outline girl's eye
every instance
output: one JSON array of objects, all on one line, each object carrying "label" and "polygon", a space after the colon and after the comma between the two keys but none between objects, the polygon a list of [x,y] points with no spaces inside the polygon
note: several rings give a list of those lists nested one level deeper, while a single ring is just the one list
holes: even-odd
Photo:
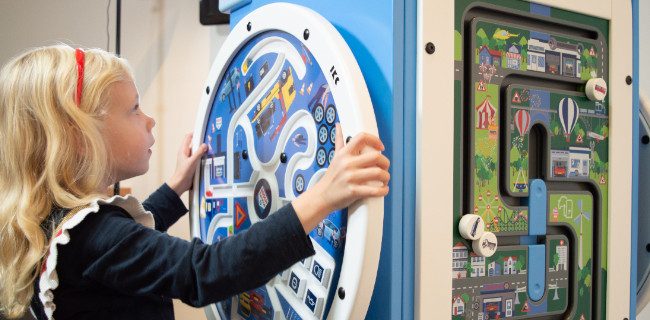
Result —
[{"label": "girl's eye", "polygon": [[132,112],[135,114],[136,114],[138,113],[139,105],[137,105],[133,108]]}]

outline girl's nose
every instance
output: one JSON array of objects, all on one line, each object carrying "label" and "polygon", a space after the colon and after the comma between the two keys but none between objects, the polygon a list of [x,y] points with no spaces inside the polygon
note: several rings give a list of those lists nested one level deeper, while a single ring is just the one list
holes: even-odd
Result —
[{"label": "girl's nose", "polygon": [[147,120],[147,126],[148,130],[150,130],[154,127],[156,123],[155,119],[147,115],[146,114]]}]

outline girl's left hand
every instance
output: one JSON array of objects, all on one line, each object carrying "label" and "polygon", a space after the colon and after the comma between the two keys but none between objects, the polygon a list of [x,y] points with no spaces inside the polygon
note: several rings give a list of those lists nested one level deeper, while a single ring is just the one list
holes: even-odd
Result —
[{"label": "girl's left hand", "polygon": [[208,148],[206,144],[202,143],[194,153],[192,153],[191,142],[193,134],[190,133],[185,135],[183,142],[178,152],[176,168],[173,174],[167,182],[168,186],[180,196],[191,188],[193,181],[195,170],[198,163],[201,158],[206,152]]}]

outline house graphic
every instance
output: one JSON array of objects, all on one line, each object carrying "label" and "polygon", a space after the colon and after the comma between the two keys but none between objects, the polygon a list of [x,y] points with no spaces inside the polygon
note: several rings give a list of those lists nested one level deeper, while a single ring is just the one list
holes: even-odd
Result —
[{"label": "house graphic", "polygon": [[506,52],[506,64],[507,68],[518,70],[522,69],[521,68],[521,63],[522,59],[521,52],[521,46],[513,44],[509,44],[507,47]]},{"label": "house graphic", "polygon": [[460,241],[453,247],[452,256],[452,270],[453,278],[457,279],[466,278],[467,276],[467,271],[464,267],[468,262],[468,250]]},{"label": "house graphic", "polygon": [[512,275],[517,274],[517,272],[515,266],[517,262],[517,257],[507,257],[503,258],[503,274],[506,275]]},{"label": "house graphic", "polygon": [[458,296],[454,297],[452,304],[452,315],[462,315],[464,312],[465,306],[465,302],[461,297],[459,294]]},{"label": "house graphic", "polygon": [[494,261],[488,264],[488,276],[497,276],[501,275],[501,264],[496,261]]},{"label": "house graphic", "polygon": [[477,277],[484,277],[485,275],[485,257],[479,256],[477,255],[473,252],[471,252],[470,255],[472,271],[471,276],[472,278]]},{"label": "house graphic", "polygon": [[493,65],[498,66],[500,67],[501,65],[502,56],[500,51],[491,50],[486,46],[488,45],[483,45],[479,50],[478,54],[479,56],[479,64]]}]

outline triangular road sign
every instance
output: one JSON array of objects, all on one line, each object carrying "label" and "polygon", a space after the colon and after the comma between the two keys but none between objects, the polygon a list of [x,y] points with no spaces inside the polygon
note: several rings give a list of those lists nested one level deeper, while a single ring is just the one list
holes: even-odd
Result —
[{"label": "triangular road sign", "polygon": [[246,220],[248,216],[246,212],[243,209],[238,202],[235,201],[235,210],[236,208],[235,217],[235,227],[237,231]]},{"label": "triangular road sign", "polygon": [[485,92],[486,90],[486,88],[482,79],[480,79],[478,84],[477,91]]}]

